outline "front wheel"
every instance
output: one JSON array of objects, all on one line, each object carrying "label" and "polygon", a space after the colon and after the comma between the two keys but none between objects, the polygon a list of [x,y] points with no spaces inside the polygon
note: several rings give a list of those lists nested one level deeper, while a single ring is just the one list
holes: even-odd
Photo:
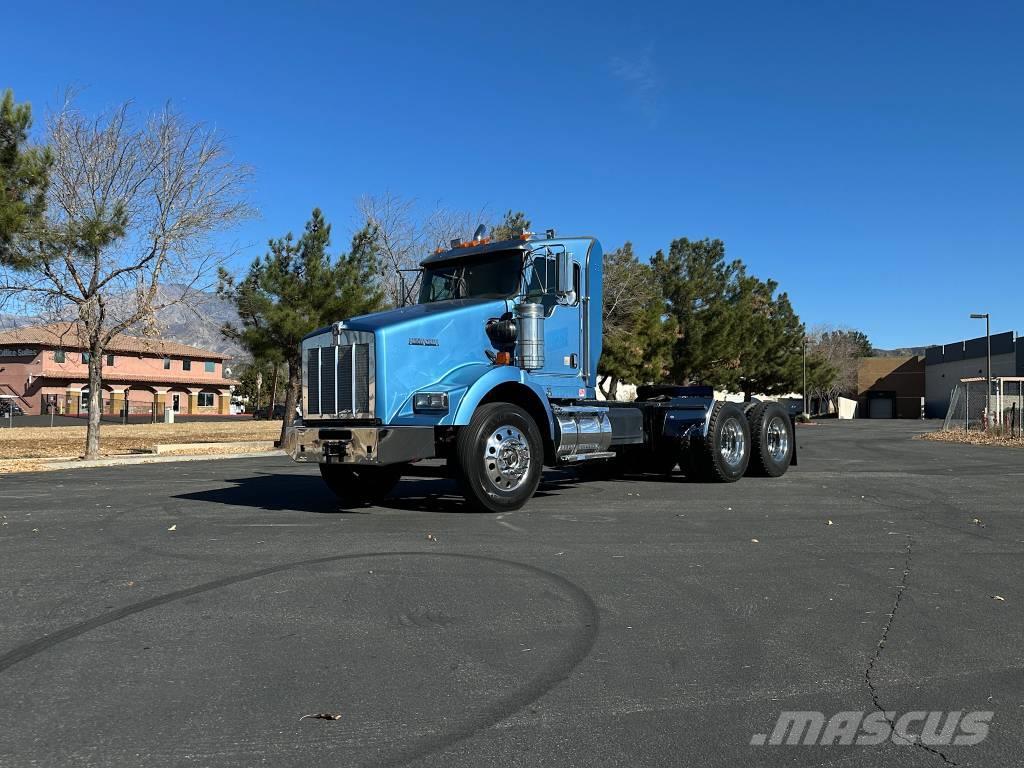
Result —
[{"label": "front wheel", "polygon": [[342,507],[360,506],[369,502],[376,502],[382,500],[394,489],[407,465],[399,464],[384,466],[372,466],[333,464],[319,464],[322,477],[330,489],[337,497]]},{"label": "front wheel", "polygon": [[519,509],[533,496],[540,482],[544,455],[542,438],[537,425],[525,410],[511,403],[497,402],[479,406],[468,426],[460,428],[456,443],[457,475],[468,505],[478,511],[501,512]]}]

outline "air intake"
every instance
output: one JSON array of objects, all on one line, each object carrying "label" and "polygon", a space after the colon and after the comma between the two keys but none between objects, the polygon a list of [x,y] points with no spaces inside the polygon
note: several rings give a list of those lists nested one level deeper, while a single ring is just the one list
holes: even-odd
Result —
[{"label": "air intake", "polygon": [[307,348],[305,366],[306,401],[304,414],[326,417],[371,417],[371,343],[357,343]]}]

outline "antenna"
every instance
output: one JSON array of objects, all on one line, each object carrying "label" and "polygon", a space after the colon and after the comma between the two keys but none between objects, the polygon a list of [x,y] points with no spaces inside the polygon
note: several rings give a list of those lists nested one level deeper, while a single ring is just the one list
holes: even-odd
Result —
[{"label": "antenna", "polygon": [[486,224],[480,224],[475,231],[473,238],[474,241],[480,241],[484,236],[487,230]]}]

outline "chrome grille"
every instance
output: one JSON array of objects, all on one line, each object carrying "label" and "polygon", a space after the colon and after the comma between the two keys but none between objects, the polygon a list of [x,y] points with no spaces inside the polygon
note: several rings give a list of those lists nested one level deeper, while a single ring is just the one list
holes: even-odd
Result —
[{"label": "chrome grille", "polygon": [[309,349],[307,353],[307,401],[304,413],[320,413],[320,348]]},{"label": "chrome grille", "polygon": [[334,347],[320,348],[320,412],[330,414],[338,412],[336,383],[337,377],[337,364],[335,359],[338,348]]},{"label": "chrome grille", "polygon": [[338,355],[338,398],[342,409],[354,411],[352,404],[352,372],[351,368],[352,350],[352,346],[336,347]]},{"label": "chrome grille", "polygon": [[305,414],[328,417],[337,415],[360,416],[372,416],[372,344],[356,342],[348,344],[310,347],[306,350],[305,382]]},{"label": "chrome grille", "polygon": [[355,344],[354,349],[354,363],[353,380],[355,388],[354,412],[369,412],[369,344]]}]

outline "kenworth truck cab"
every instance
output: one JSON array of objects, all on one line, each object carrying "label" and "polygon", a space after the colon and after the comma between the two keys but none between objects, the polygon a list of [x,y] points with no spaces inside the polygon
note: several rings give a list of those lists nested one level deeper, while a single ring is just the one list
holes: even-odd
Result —
[{"label": "kenworth truck cab", "polygon": [[523,235],[520,239],[489,242],[479,229],[471,241],[455,242],[422,261],[417,304],[339,321],[306,336],[302,343],[302,421],[288,431],[284,447],[296,462],[317,462],[324,480],[345,505],[380,499],[391,491],[411,462],[434,458],[444,459],[471,507],[485,512],[519,509],[536,491],[543,468],[606,462],[616,469],[665,474],[679,466],[688,477],[729,483],[746,474],[781,476],[795,459],[794,424],[786,411],[776,403],[740,404],[715,401],[710,387],[640,386],[635,403],[597,401],[596,378],[602,347],[602,249],[596,238]]}]

